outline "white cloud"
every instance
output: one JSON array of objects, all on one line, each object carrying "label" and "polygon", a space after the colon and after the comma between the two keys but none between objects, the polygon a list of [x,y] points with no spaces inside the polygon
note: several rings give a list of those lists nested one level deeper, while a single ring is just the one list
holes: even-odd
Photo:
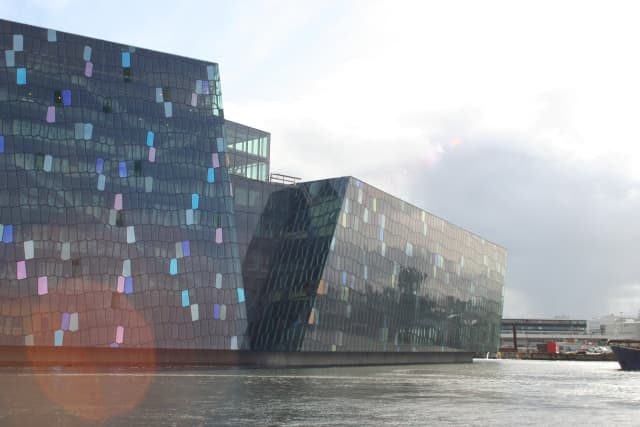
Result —
[{"label": "white cloud", "polygon": [[[568,288],[566,293],[599,292],[597,296],[582,298],[584,311],[598,315],[597,298],[619,298],[606,290],[627,284],[636,260],[629,254],[636,249],[637,228],[630,224],[640,199],[640,132],[635,124],[640,96],[640,56],[634,54],[640,30],[636,22],[640,6],[631,1],[616,2],[614,6],[594,2],[426,1],[306,2],[280,0],[236,4],[148,2],[127,3],[126,14],[114,3],[49,3],[55,7],[11,1],[0,6],[0,12],[11,19],[221,62],[226,117],[272,132],[272,170],[311,179],[351,174],[430,210],[434,206],[478,232],[500,236],[513,252],[504,311],[516,316],[518,311],[541,314],[560,306],[554,295],[539,295],[556,288]],[[585,264],[616,251],[607,264],[587,270],[599,277],[573,273],[569,266]],[[556,262],[559,256],[566,260],[541,288],[532,276]],[[488,215],[486,206],[498,206],[510,215]],[[545,245],[563,247],[563,252],[545,251]],[[531,222],[536,233],[526,233]],[[458,175],[443,173],[449,168]],[[459,163],[461,159],[480,164]]]}]

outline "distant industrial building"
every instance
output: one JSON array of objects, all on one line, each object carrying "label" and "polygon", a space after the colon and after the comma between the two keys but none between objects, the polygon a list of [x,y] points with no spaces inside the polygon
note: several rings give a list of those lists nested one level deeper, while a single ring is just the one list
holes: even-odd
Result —
[{"label": "distant industrial building", "polygon": [[618,316],[611,314],[593,320],[589,322],[589,330],[596,333],[606,336],[610,339],[640,339],[640,319],[622,315]]},{"label": "distant industrial building", "polygon": [[[535,352],[546,347],[547,343],[552,342],[561,343],[564,348],[571,351],[575,351],[592,346],[606,343],[607,337],[603,334],[593,334],[589,332],[587,320],[565,319],[503,319],[501,323],[501,333],[500,348],[502,352]],[[514,335],[516,343],[514,345]]]}]

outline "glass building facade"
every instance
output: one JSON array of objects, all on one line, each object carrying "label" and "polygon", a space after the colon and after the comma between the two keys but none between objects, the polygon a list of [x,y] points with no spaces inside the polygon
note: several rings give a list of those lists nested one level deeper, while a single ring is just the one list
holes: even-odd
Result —
[{"label": "glass building facade", "polygon": [[269,182],[270,134],[225,119],[217,64],[0,20],[0,182],[0,346],[115,347],[176,349],[247,350],[298,352],[417,352],[494,351],[498,348],[506,258],[506,250],[350,176],[288,185]]}]

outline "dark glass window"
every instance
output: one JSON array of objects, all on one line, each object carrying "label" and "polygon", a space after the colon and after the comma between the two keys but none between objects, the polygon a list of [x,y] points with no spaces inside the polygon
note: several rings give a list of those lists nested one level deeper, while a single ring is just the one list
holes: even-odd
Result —
[{"label": "dark glass window", "polygon": [[81,261],[79,258],[75,258],[73,259],[72,260],[72,275],[73,277],[77,277],[81,276],[82,272]]},{"label": "dark glass window", "polygon": [[108,97],[104,99],[103,104],[103,112],[106,113],[111,113],[112,111],[112,101],[110,97]]},{"label": "dark glass window", "polygon": [[116,226],[120,227],[124,227],[125,225],[125,215],[124,211],[120,210],[121,211],[117,211],[116,220]]}]

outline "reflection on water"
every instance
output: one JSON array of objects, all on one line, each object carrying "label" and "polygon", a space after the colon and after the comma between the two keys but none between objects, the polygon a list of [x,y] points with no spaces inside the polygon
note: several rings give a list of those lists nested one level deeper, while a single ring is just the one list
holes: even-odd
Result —
[{"label": "reflection on water", "polygon": [[640,413],[640,372],[622,372],[614,362],[552,362],[548,361],[483,360],[464,365],[435,365],[275,370],[271,369],[165,369],[154,371],[135,369],[106,369],[99,372],[63,369],[28,370],[7,368],[0,370],[0,426],[40,425],[57,426],[102,424],[111,426],[188,425],[285,425],[289,426],[388,425],[637,425]]}]

